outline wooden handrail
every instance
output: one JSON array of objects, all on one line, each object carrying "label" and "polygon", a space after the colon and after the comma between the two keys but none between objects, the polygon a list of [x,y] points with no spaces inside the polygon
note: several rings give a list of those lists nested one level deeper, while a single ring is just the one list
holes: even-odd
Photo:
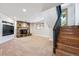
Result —
[{"label": "wooden handrail", "polygon": [[54,47],[53,48],[53,52],[55,53],[56,44],[58,36],[60,30],[61,24],[61,6],[60,5],[56,7],[57,11],[57,13],[58,17],[53,29],[53,39],[54,39],[53,43]]}]

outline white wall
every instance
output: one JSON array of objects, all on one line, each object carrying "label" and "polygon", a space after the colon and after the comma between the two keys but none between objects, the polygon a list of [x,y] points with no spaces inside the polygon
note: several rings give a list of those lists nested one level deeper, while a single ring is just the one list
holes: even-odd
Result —
[{"label": "white wall", "polygon": [[72,26],[75,25],[75,4],[71,3],[73,4],[63,4],[61,5],[62,9],[66,9],[67,7],[68,14],[67,12],[68,16],[66,17],[68,17],[67,21],[68,19],[67,24],[68,26]]},{"label": "white wall", "polygon": [[79,3],[76,3],[75,6],[75,25],[79,25]]},{"label": "white wall", "polygon": [[68,8],[68,26],[77,25],[79,25],[79,15],[78,17],[79,13],[79,3],[72,3],[74,4],[70,3],[72,4],[64,4],[62,5],[62,9]]},{"label": "white wall", "polygon": [[44,24],[44,28],[40,29],[37,29],[36,24],[30,24],[30,31],[32,34],[33,35],[45,37],[49,37],[49,29],[47,24],[45,22]]},{"label": "white wall", "polygon": [[68,26],[72,26],[75,25],[75,5],[74,4],[70,4],[72,5],[68,6]]},{"label": "white wall", "polygon": [[2,22],[0,18],[0,42],[2,39],[2,26],[1,22]]},{"label": "white wall", "polygon": [[54,41],[53,40],[53,28],[56,22],[57,18],[57,14],[56,7],[54,7],[44,12],[45,20],[46,20],[46,24],[47,24],[49,28],[49,32],[50,40]]},{"label": "white wall", "polygon": [[[49,36],[49,39],[53,41],[53,28],[57,19],[57,14],[56,7],[54,7],[52,8],[47,10],[41,13],[42,14],[37,17],[41,17],[39,16],[44,17],[43,21],[45,22],[46,26],[44,30],[42,30],[38,31],[34,29],[32,32],[34,32],[34,35],[36,33],[40,34],[42,36]],[[32,28],[34,28],[33,26]],[[32,18],[32,20],[33,20],[33,19]],[[38,33],[38,32],[39,32],[40,33]]]},{"label": "white wall", "polygon": [[0,16],[0,44],[8,41],[14,38],[14,33],[13,35],[3,36],[2,35],[2,27],[3,29],[2,22],[3,20],[6,21],[10,22],[14,24],[15,23],[14,20],[13,20],[10,18],[9,18],[6,16],[2,14],[0,14],[1,18]]}]

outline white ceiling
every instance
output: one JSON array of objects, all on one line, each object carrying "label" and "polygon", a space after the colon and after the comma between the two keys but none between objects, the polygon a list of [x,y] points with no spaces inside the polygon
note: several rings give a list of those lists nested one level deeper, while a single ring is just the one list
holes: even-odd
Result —
[{"label": "white ceiling", "polygon": [[[14,17],[18,18],[22,20],[26,20],[27,19],[32,15],[37,14],[51,8],[55,6],[59,5],[59,3],[0,3],[0,13],[2,13],[10,17]],[[26,12],[22,12],[23,7],[24,8],[28,10]]]}]

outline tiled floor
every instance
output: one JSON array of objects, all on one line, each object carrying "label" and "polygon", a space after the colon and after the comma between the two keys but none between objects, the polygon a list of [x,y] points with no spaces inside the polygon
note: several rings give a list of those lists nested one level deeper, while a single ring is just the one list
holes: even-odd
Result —
[{"label": "tiled floor", "polygon": [[27,37],[20,38],[16,38],[12,40],[11,40],[6,43],[0,45],[0,55],[7,56],[51,56],[52,54],[53,49],[52,46],[53,44],[52,43],[48,38],[36,36],[29,36]]}]

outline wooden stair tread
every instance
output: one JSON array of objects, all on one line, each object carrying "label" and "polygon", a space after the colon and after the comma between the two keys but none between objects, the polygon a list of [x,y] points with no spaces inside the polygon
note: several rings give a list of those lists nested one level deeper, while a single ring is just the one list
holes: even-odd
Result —
[{"label": "wooden stair tread", "polygon": [[67,45],[60,43],[58,43],[58,45],[62,45],[67,46],[72,48],[77,49],[79,50],[79,48]]},{"label": "wooden stair tread", "polygon": [[74,54],[79,55],[79,48],[67,45],[61,43],[57,43],[58,47],[57,46],[58,49],[66,51]]},{"label": "wooden stair tread", "polygon": [[65,34],[68,35],[66,34],[74,35],[76,33],[72,32],[61,32],[58,34],[62,35]]},{"label": "wooden stair tread", "polygon": [[58,42],[60,43],[71,46],[79,48],[79,43],[75,44],[76,43],[66,42],[68,43],[61,41]]},{"label": "wooden stair tread", "polygon": [[65,28],[63,29],[68,28],[66,29],[71,28],[79,28],[78,26],[65,26],[60,28]]},{"label": "wooden stair tread", "polygon": [[75,31],[79,31],[79,28],[65,28],[67,29],[63,28],[59,30],[64,31],[69,31],[67,32],[72,31],[70,32]]},{"label": "wooden stair tread", "polygon": [[74,46],[79,48],[79,39],[73,39],[69,38],[71,39],[67,38],[61,38],[63,37],[59,38],[58,37],[58,42],[63,43],[67,45]]},{"label": "wooden stair tread", "polygon": [[59,56],[74,56],[75,54],[70,53],[59,49],[56,49],[56,55]]},{"label": "wooden stair tread", "polygon": [[61,29],[79,29],[79,27],[61,27]]},{"label": "wooden stair tread", "polygon": [[66,38],[77,39],[79,39],[79,35],[75,34],[62,34],[64,35],[60,34],[59,37]]},{"label": "wooden stair tread", "polygon": [[59,38],[58,41],[64,41],[68,42],[77,43],[79,44],[79,39],[71,39],[67,38],[69,39],[63,38]]},{"label": "wooden stair tread", "polygon": [[64,38],[69,39],[67,38],[72,39],[79,39],[79,37],[74,35],[62,35],[58,37],[62,37],[64,40]]},{"label": "wooden stair tread", "polygon": [[74,31],[74,29],[59,29],[62,31]]}]

